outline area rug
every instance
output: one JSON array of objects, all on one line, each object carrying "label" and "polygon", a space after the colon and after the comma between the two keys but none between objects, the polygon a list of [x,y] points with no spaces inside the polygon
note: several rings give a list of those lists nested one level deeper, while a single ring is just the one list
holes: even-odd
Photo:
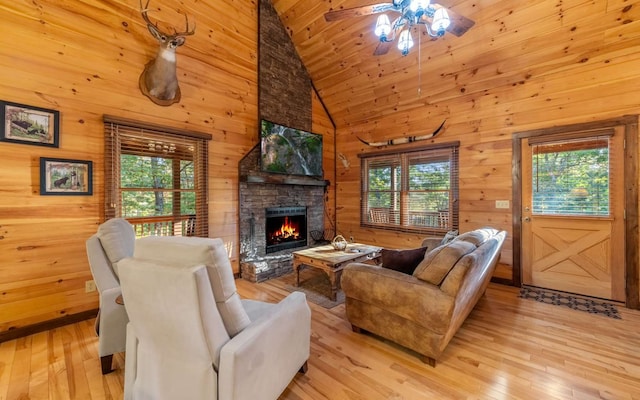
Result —
[{"label": "area rug", "polygon": [[591,298],[578,296],[571,294],[546,290],[538,288],[523,287],[520,292],[519,297],[549,304],[564,306],[576,310],[588,312],[594,314],[598,314],[617,319],[622,319],[615,304],[610,303]]},{"label": "area rug", "polygon": [[336,301],[332,301],[329,297],[331,292],[330,287],[330,282],[328,276],[321,270],[313,268],[305,268],[300,271],[300,287],[296,287],[296,273],[291,273],[275,279],[273,281],[279,281],[284,289],[290,292],[299,291],[305,293],[308,301],[328,309],[344,303],[345,299],[343,290],[338,290]]}]

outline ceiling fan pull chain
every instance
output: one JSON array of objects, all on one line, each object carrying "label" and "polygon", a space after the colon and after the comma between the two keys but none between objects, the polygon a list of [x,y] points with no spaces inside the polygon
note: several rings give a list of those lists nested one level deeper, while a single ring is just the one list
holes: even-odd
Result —
[{"label": "ceiling fan pull chain", "polygon": [[421,96],[421,37],[422,35],[419,29],[417,29],[418,33],[418,98],[422,97]]}]

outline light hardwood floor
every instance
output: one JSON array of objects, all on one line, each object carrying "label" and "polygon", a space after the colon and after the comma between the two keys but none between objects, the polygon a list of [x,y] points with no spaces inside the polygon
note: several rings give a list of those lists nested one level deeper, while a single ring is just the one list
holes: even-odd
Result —
[{"label": "light hardwood floor", "polygon": [[[328,310],[312,304],[312,336],[309,369],[306,375],[298,374],[283,394],[282,399],[578,399],[640,399],[640,312],[621,308],[621,320],[517,298],[519,289],[493,284],[449,345],[435,369],[423,364],[410,352],[372,336],[353,333],[345,318],[344,305]],[[114,357],[115,372],[102,377],[97,352],[97,340],[90,320],[0,344],[0,399],[122,399],[124,355]],[[238,279],[238,289],[243,297],[276,302],[288,293],[273,282],[254,284]]]}]

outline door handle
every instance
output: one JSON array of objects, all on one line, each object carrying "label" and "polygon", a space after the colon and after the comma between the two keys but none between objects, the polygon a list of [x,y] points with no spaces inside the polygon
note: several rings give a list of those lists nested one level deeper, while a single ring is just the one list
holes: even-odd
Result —
[{"label": "door handle", "polygon": [[525,222],[530,222],[530,217],[526,216],[528,217],[524,217],[523,220]]}]

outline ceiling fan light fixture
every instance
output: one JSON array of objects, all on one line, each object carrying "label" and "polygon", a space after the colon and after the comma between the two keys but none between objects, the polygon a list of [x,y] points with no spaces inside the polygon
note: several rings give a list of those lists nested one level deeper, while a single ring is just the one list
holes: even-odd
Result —
[{"label": "ceiling fan light fixture", "polygon": [[443,36],[446,30],[450,24],[450,19],[447,12],[444,8],[438,8],[435,12],[433,16],[433,21],[431,26],[431,30],[438,36]]},{"label": "ceiling fan light fixture", "polygon": [[409,5],[410,10],[414,12],[415,13],[419,11],[421,13],[425,11],[429,5],[430,4],[430,0],[411,0],[410,4]]},{"label": "ceiling fan light fixture", "polygon": [[377,19],[376,25],[374,31],[375,35],[379,37],[381,41],[386,41],[387,36],[391,31],[391,24],[389,19],[386,14],[381,14]]},{"label": "ceiling fan light fixture", "polygon": [[393,47],[392,43],[400,40],[400,32],[405,29],[410,30],[404,34],[404,42],[397,45],[405,56],[413,45],[412,28],[420,37],[427,36],[436,39],[443,36],[448,32],[459,37],[469,30],[475,23],[474,21],[446,8],[438,2],[430,0],[384,0],[387,2],[364,5],[357,7],[332,9],[324,14],[326,23],[352,17],[376,15],[377,19],[374,26],[369,25],[369,29],[373,31],[379,40],[372,55],[377,56],[384,55]]},{"label": "ceiling fan light fixture", "polygon": [[403,56],[405,56],[409,53],[409,49],[414,46],[413,45],[414,43],[411,35],[409,30],[405,28],[400,34],[398,44],[398,48],[402,53]]}]

